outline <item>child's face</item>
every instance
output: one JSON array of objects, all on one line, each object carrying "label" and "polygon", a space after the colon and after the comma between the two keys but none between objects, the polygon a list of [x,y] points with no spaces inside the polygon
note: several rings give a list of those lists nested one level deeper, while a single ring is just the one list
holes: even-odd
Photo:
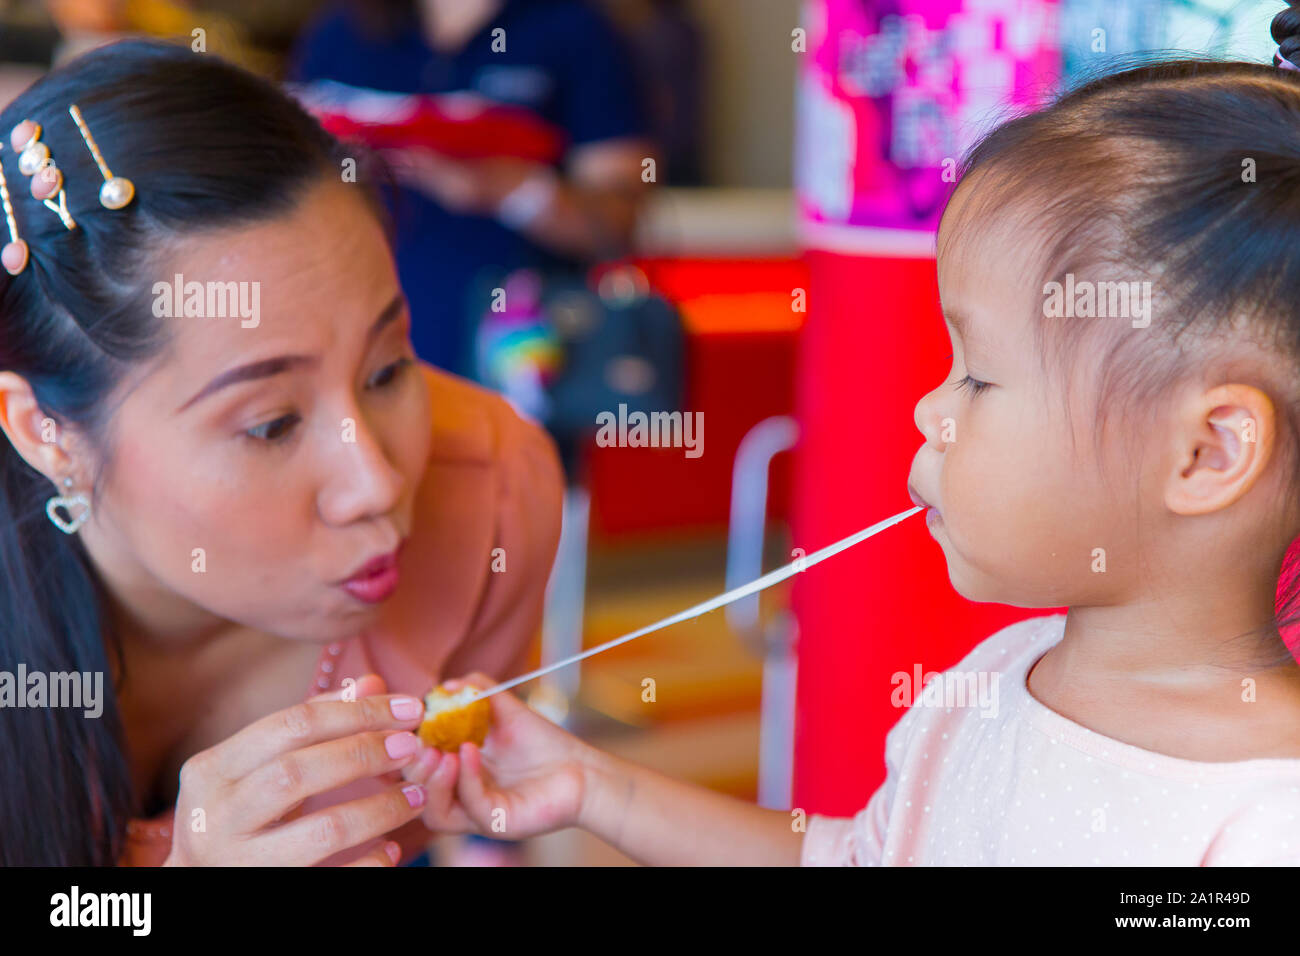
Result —
[{"label": "child's face", "polygon": [[[1041,322],[1040,263],[1033,258],[1042,245],[1021,225],[978,221],[979,228],[954,233],[953,225],[961,221],[964,191],[959,190],[949,207],[939,233],[938,284],[953,352],[949,377],[917,403],[914,420],[926,440],[914,458],[908,484],[915,498],[934,509],[927,513],[928,527],[945,552],[950,578],[956,591],[973,600],[1046,607],[1089,601],[1120,583],[1115,574],[1096,573],[1097,548],[1105,549],[1106,557],[1134,554],[1135,516],[1139,476],[1102,491],[1091,407],[1084,404],[1089,388],[1072,388],[1067,402],[1065,384],[1043,367],[1034,338],[1035,323]],[[1071,366],[1070,375],[1079,383],[1090,375],[1087,361]]]}]

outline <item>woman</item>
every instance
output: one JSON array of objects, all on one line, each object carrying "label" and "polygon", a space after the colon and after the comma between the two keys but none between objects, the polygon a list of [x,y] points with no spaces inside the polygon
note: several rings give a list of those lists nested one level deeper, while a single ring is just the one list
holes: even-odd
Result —
[{"label": "woman", "polygon": [[[558,532],[562,477],[550,441],[493,395],[418,363],[409,344],[409,317],[376,205],[366,188],[339,175],[349,157],[278,89],[213,57],[137,40],[99,49],[46,76],[2,112],[0,158],[12,214],[0,283],[0,565],[0,667],[10,672],[106,675],[102,716],[60,704],[0,710],[2,864],[221,863],[388,865],[415,857],[427,840],[425,790],[433,755],[418,747],[419,695],[441,677],[480,669],[502,677],[521,669],[536,628]],[[59,172],[20,170],[17,151],[43,142]],[[119,209],[99,201],[108,175],[130,179],[134,195]],[[455,773],[453,757],[434,774]]]}]

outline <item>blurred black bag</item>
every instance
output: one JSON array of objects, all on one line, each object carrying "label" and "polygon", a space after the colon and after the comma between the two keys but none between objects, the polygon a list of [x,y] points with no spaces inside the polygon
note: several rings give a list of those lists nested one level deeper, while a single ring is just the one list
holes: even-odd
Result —
[{"label": "blurred black bag", "polygon": [[503,393],[520,411],[544,425],[557,440],[570,466],[577,450],[595,429],[599,412],[618,414],[622,404],[628,413],[681,410],[684,379],[684,334],[677,310],[666,300],[652,291],[645,273],[635,266],[621,264],[594,268],[586,278],[543,276],[535,270],[520,269],[502,277],[496,285],[484,282],[475,298],[475,368],[478,381]]}]

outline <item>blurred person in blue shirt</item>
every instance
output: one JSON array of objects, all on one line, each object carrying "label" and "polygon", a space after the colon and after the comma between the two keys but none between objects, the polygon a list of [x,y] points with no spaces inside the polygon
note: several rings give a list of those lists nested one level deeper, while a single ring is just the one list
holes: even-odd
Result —
[{"label": "blurred person in blue shirt", "polygon": [[523,267],[559,271],[627,252],[651,152],[636,85],[622,39],[598,12],[582,0],[367,0],[329,5],[308,28],[291,57],[288,79],[311,96],[314,90],[344,124],[358,118],[373,123],[376,109],[394,121],[387,140],[377,142],[403,189],[394,215],[396,255],[400,278],[412,310],[414,348],[423,359],[456,373],[473,374],[473,347],[468,298],[484,276]]}]

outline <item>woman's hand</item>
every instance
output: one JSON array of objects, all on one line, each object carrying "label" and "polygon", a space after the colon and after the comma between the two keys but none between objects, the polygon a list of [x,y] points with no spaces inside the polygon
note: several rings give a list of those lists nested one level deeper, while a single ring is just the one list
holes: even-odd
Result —
[{"label": "woman's hand", "polygon": [[[423,763],[417,763],[412,778],[425,782],[430,796],[422,818],[430,829],[455,832],[475,831],[502,839],[516,840],[578,824],[581,816],[589,766],[597,752],[550,721],[543,718],[507,691],[488,698],[492,708],[492,725],[483,748],[465,742],[457,754],[440,754],[432,761],[433,770],[425,772]],[[452,692],[469,685],[483,690],[496,682],[478,672],[463,679],[446,681],[443,686]]]},{"label": "woman's hand", "polygon": [[[402,770],[420,754],[420,742],[413,732],[423,717],[423,702],[409,695],[386,695],[383,679],[369,674],[356,682],[354,696],[337,690],[267,716],[220,743],[191,757],[181,768],[172,850],[164,865],[314,865],[335,854],[384,835],[418,817],[427,799],[424,786],[405,780],[381,792],[299,816],[302,801],[358,780]],[[351,866],[394,866],[398,860],[398,844],[389,841],[345,864]]]}]

